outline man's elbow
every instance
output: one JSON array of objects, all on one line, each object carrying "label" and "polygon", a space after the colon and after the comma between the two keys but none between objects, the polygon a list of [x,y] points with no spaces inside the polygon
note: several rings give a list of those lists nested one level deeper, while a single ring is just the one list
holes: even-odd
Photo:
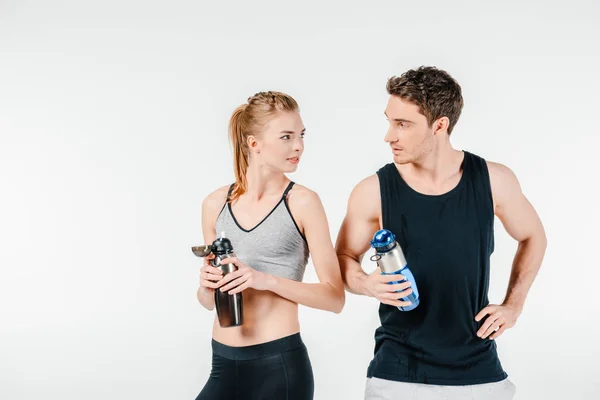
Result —
[{"label": "man's elbow", "polygon": [[547,238],[545,230],[540,221],[540,223],[535,235],[536,237],[536,243],[537,241],[539,247],[544,251],[546,250],[547,246]]},{"label": "man's elbow", "polygon": [[547,237],[544,230],[542,228],[541,237],[541,245],[544,251],[544,253],[546,249],[548,244]]},{"label": "man's elbow", "polygon": [[520,241],[520,244],[530,246],[544,253],[546,250],[548,243],[547,237],[544,229],[540,225],[540,228],[523,240]]}]

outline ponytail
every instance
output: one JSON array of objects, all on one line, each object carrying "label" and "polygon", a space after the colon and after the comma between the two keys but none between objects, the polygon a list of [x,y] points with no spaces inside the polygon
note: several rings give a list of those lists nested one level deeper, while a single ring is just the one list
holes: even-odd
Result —
[{"label": "ponytail", "polygon": [[244,112],[247,105],[245,104],[238,107],[233,113],[230,119],[229,130],[229,134],[233,149],[234,168],[235,178],[235,182],[232,194],[229,199],[230,202],[242,195],[247,191],[247,181],[246,174],[248,167],[248,157],[247,144],[245,140],[244,129]]}]

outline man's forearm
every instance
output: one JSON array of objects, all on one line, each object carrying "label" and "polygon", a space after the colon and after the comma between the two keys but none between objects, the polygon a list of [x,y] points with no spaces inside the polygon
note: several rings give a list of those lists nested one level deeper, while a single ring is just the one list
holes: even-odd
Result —
[{"label": "man's forearm", "polygon": [[359,262],[348,256],[342,254],[338,254],[338,258],[342,272],[342,276],[346,290],[351,293],[359,295],[371,296],[365,289],[364,283],[368,275],[363,271]]},{"label": "man's forearm", "polygon": [[508,288],[504,303],[506,305],[517,309],[520,311],[523,309],[526,297],[540,268],[544,255],[546,247],[546,239],[544,234],[532,237],[524,241],[520,242],[514,259]]}]

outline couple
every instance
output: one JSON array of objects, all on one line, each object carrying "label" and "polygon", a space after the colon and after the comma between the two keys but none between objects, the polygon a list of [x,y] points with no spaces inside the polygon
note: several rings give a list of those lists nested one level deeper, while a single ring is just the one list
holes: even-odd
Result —
[{"label": "couple", "polygon": [[[375,332],[375,354],[367,370],[365,400],[437,399],[512,399],[516,390],[499,362],[494,339],[515,325],[545,253],[546,241],[544,230],[536,212],[521,191],[517,178],[509,168],[452,148],[449,137],[461,113],[463,102],[460,85],[446,72],[434,67],[420,67],[388,80],[387,89],[390,96],[385,113],[390,125],[384,139],[393,152],[393,161],[358,183],[352,192],[334,250],[324,209],[316,192],[288,180],[284,173],[295,172],[303,152],[305,130],[296,101],[284,93],[261,91],[235,110],[229,124],[234,151],[235,183],[216,190],[202,202],[202,225],[205,243],[211,243],[222,230],[233,244],[237,257],[222,261],[234,263],[239,270],[224,276],[206,260],[201,270],[198,300],[206,309],[214,309],[214,290],[244,294],[244,325],[222,329],[215,318],[212,343],[213,355],[211,375],[196,400],[258,399],[289,400],[313,400],[314,382],[310,359],[299,333],[298,305],[341,313],[345,300],[344,288],[351,293],[375,297],[379,302],[380,327]],[[399,300],[412,292],[409,283],[389,284],[399,277],[384,275],[377,269],[368,275],[361,267],[362,256],[368,251],[373,234],[382,227],[395,233],[415,277],[421,297],[420,306],[406,313],[396,307],[409,305]],[[494,249],[494,215],[519,243],[504,303],[491,305],[487,295],[490,273],[490,256]],[[320,283],[301,282],[310,252]]]}]

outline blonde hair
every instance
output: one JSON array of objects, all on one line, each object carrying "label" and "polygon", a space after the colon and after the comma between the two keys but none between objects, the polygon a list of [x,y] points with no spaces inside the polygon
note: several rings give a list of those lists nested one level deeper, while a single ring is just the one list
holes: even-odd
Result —
[{"label": "blonde hair", "polygon": [[247,103],[237,107],[230,118],[229,127],[229,136],[233,147],[235,182],[229,201],[233,201],[247,191],[247,183],[246,174],[249,163],[249,151],[247,141],[248,136],[257,136],[268,122],[280,111],[295,112],[300,111],[297,102],[290,96],[283,93],[271,91],[260,92],[249,98]]}]

